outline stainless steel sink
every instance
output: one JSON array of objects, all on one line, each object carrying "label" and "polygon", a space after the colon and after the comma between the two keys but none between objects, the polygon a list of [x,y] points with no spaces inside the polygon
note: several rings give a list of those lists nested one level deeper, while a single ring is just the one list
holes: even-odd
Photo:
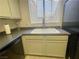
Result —
[{"label": "stainless steel sink", "polygon": [[37,28],[39,29],[35,29],[30,33],[33,34],[51,34],[56,33],[54,34],[59,33],[61,32],[59,31],[55,28]]}]

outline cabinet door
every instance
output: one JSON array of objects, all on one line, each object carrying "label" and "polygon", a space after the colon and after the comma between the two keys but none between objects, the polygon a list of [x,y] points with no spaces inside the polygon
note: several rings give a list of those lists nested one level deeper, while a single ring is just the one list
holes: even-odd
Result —
[{"label": "cabinet door", "polygon": [[65,41],[47,41],[46,44],[46,55],[49,56],[54,56],[61,57],[65,57],[66,48],[67,42]]},{"label": "cabinet door", "polygon": [[48,36],[44,37],[46,38],[46,55],[49,56],[54,56],[61,57],[65,57],[66,49],[68,38],[68,36]]},{"label": "cabinet door", "polygon": [[20,9],[19,0],[9,0],[10,9],[11,9],[12,18],[20,19]]},{"label": "cabinet door", "polygon": [[[35,38],[29,39],[30,38],[27,39],[23,38],[22,40],[24,49],[24,53],[27,54],[39,55],[43,55],[44,43],[43,39],[33,39]],[[30,35],[30,37],[31,37],[31,36]],[[38,36],[38,38],[39,38],[39,37]]]},{"label": "cabinet door", "polygon": [[11,15],[10,9],[9,6],[8,0],[0,0],[0,17],[10,17]]}]

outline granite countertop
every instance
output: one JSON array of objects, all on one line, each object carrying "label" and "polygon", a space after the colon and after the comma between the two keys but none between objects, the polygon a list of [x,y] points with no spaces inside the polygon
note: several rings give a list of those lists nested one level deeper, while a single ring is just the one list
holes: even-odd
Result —
[{"label": "granite countertop", "polygon": [[[23,29],[19,30],[19,31],[15,29],[15,31],[14,29],[10,35],[6,35],[5,33],[0,34],[0,50],[6,46],[13,41],[19,37],[21,37],[23,35],[39,35],[39,34],[31,34],[31,31],[34,29]],[[62,33],[55,34],[55,33],[51,35],[69,35],[69,33],[61,29],[57,29]],[[43,34],[40,34],[40,36],[41,35]],[[49,35],[49,34],[48,33],[48,35]]]},{"label": "granite countertop", "polygon": [[40,34],[42,33],[30,33],[34,30],[33,29],[25,30],[27,29],[22,29],[22,35],[67,35],[71,34],[63,29],[61,29],[57,28],[57,30],[61,33],[49,33],[51,34],[47,33],[42,34],[44,33]]},{"label": "granite countertop", "polygon": [[11,31],[13,32],[9,35],[7,35],[4,33],[0,34],[0,50],[6,46],[13,41],[22,35],[22,33],[17,31]]}]

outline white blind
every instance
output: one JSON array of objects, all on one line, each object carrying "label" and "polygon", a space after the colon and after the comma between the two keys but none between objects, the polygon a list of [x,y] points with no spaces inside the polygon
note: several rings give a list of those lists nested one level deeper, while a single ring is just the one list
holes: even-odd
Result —
[{"label": "white blind", "polygon": [[[30,17],[32,25],[33,24],[38,23],[42,24],[43,22],[43,18],[45,19],[45,23],[51,23],[60,22],[62,18],[61,19],[62,14],[60,13],[64,11],[62,11],[63,7],[62,4],[62,0],[44,0],[44,1],[45,5],[43,6],[43,1],[43,0],[28,0],[29,4],[29,8],[30,12],[29,10],[30,14]],[[44,11],[43,11],[43,7],[45,8],[45,11]],[[44,17],[43,14],[43,13],[45,12],[45,15]],[[61,8],[61,6],[62,6],[62,7]]]}]

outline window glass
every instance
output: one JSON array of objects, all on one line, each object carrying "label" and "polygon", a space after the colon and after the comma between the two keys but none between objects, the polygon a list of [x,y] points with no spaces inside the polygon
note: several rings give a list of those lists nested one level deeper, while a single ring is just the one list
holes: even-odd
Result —
[{"label": "window glass", "polygon": [[[51,23],[60,22],[61,20],[61,16],[62,16],[61,12],[63,12],[62,9],[63,9],[62,6],[63,3],[62,0],[28,0],[29,2],[29,8],[30,12],[29,10],[30,14],[31,21],[32,25],[34,23],[38,24],[37,23],[43,24],[43,20],[45,20],[45,23]],[[44,4],[43,5],[43,3],[44,3]]]}]

